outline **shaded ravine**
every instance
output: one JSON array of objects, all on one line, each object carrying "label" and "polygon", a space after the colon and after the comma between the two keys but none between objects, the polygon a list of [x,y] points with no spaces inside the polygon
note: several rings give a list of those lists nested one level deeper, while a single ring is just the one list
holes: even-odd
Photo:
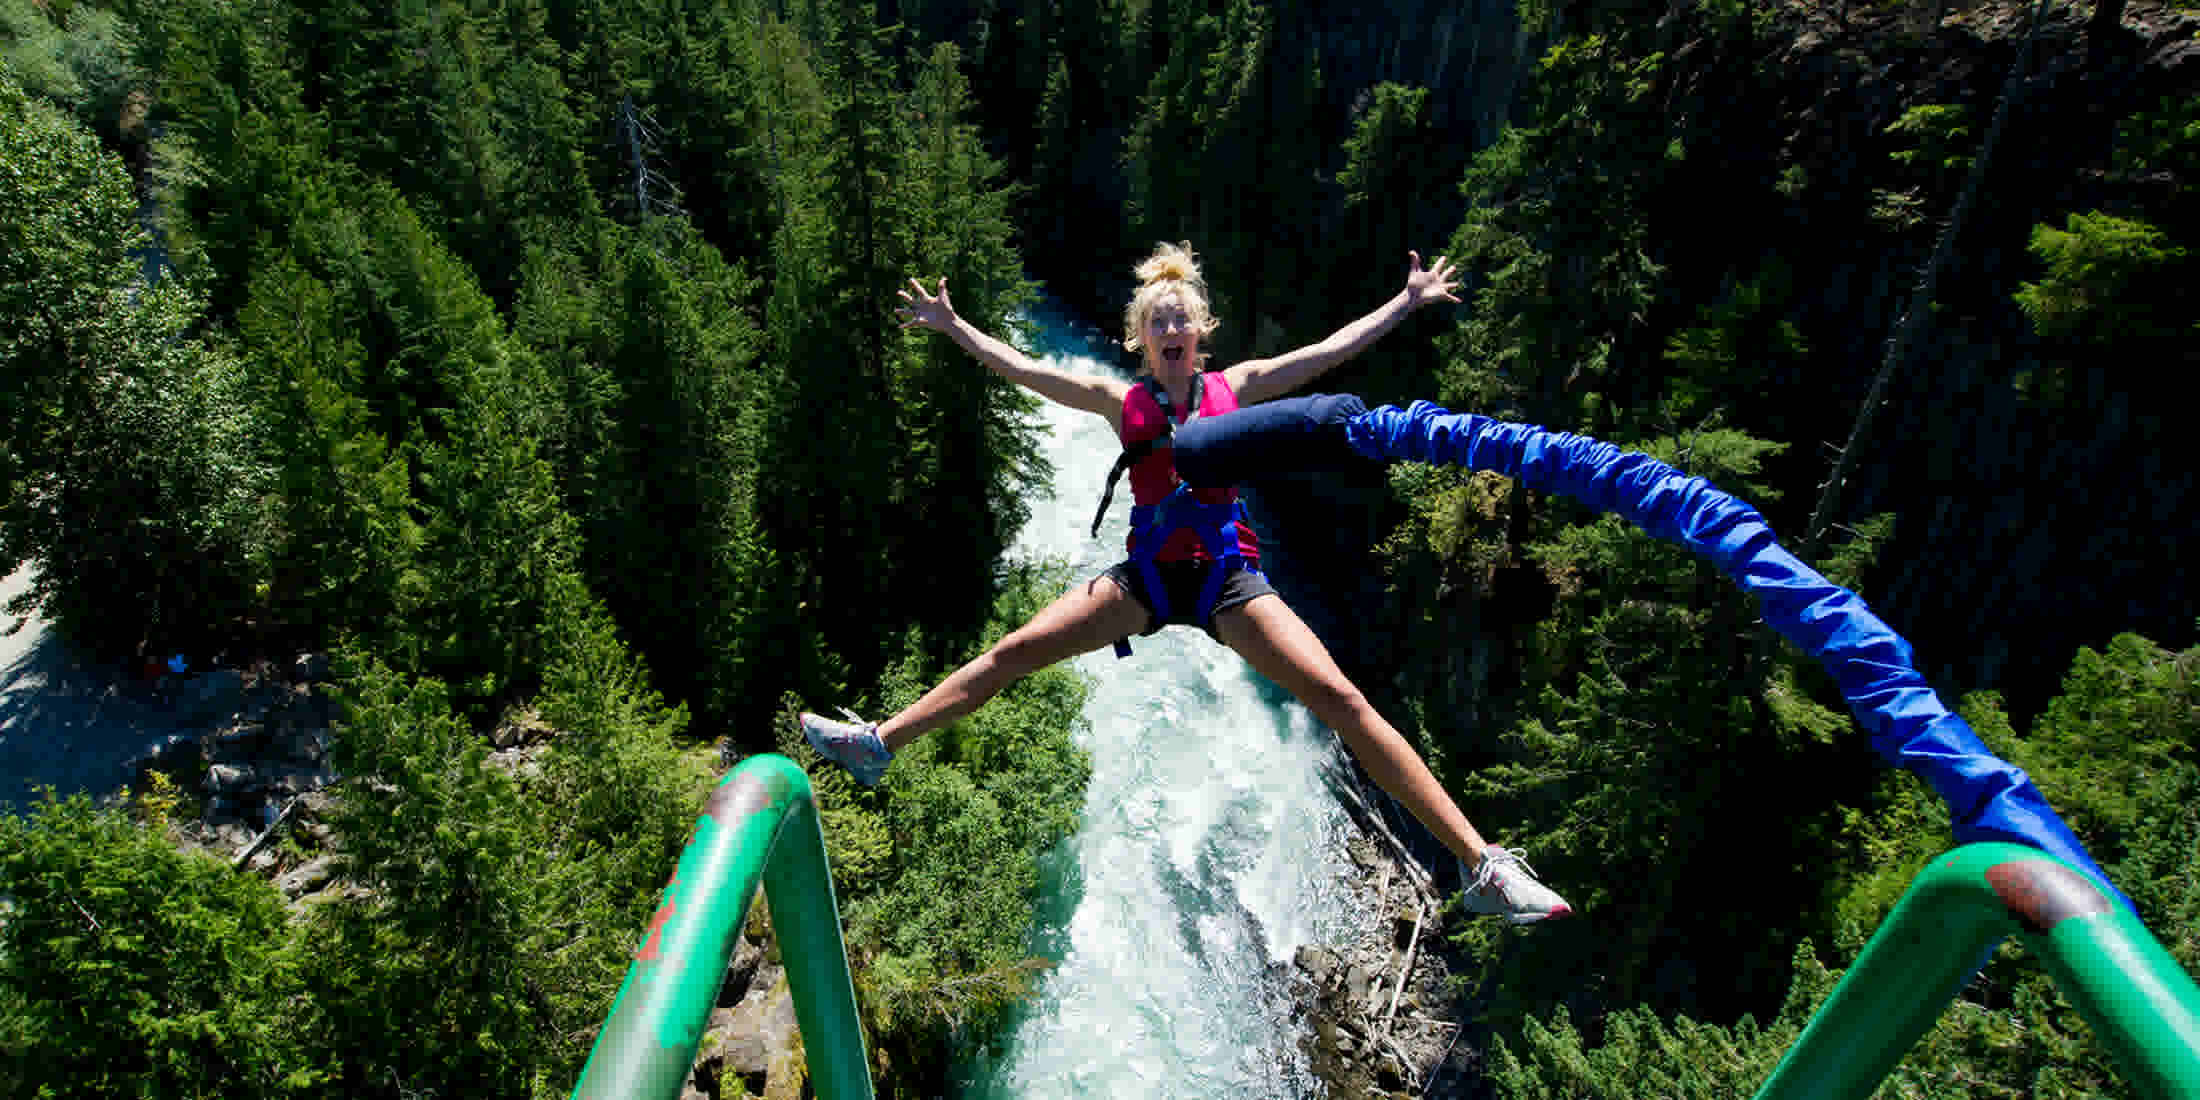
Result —
[{"label": "shaded ravine", "polygon": [[[1350,821],[1324,783],[1323,767],[1335,758],[1334,737],[1202,631],[1180,627],[1134,641],[1135,655],[1120,660],[1107,648],[1074,661],[1093,683],[1079,742],[1092,754],[1093,772],[1078,831],[1046,859],[1033,952],[1056,963],[1014,1025],[989,1049],[965,1051],[961,1092],[972,1097],[1307,1097],[1323,1092],[1299,1047],[1304,1029],[1289,996],[1290,963],[1299,946],[1337,937],[1356,921],[1345,883]],[[1105,420],[1050,404],[1042,413],[1056,484],[1031,502],[1032,517],[1012,556],[1069,560],[1078,578],[1090,578],[1120,558],[1131,494],[1119,492],[1098,540],[1087,537],[1093,506],[1118,447]],[[1108,345],[1056,324],[1040,334],[1056,365],[1083,372],[1104,372]]]},{"label": "shaded ravine", "polygon": [[[0,637],[0,812],[28,810],[40,787],[51,786],[59,797],[81,792],[104,797],[127,785],[134,776],[133,763],[172,743],[196,736],[229,699],[213,697],[213,680],[173,686],[166,693],[125,676],[120,666],[83,657],[34,613],[21,619],[0,611],[0,632],[15,631]],[[26,565],[0,583],[0,605],[28,587],[34,566]]]}]

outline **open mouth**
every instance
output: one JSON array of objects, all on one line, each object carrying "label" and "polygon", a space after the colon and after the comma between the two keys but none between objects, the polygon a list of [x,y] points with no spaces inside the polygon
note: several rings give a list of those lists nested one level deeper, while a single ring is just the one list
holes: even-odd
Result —
[{"label": "open mouth", "polygon": [[1161,349],[1161,356],[1166,360],[1173,363],[1181,360],[1185,349],[1180,346],[1172,346]]}]

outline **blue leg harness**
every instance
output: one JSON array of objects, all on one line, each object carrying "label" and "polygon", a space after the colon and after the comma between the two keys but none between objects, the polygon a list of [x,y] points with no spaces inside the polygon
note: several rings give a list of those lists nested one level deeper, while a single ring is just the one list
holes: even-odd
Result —
[{"label": "blue leg harness", "polygon": [[[1156,619],[1167,623],[1173,609],[1154,557],[1173,531],[1186,527],[1196,532],[1212,560],[1194,608],[1194,620],[1203,623],[1211,622],[1222,588],[1231,573],[1240,569],[1257,574],[1258,569],[1246,561],[1240,551],[1238,523],[1250,523],[1241,500],[1209,504],[1192,497],[1189,484],[1180,484],[1158,504],[1135,506],[1131,516],[1132,529],[1138,534],[1130,560],[1139,575]],[[1132,653],[1127,636],[1114,643],[1118,658]]]}]

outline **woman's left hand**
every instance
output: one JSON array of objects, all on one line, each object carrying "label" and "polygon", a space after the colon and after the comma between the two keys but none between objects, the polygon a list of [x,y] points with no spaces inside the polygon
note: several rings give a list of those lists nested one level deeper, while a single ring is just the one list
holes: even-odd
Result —
[{"label": "woman's left hand", "polygon": [[1461,300],[1453,293],[1457,289],[1456,270],[1444,256],[1436,257],[1432,265],[1424,271],[1418,251],[1408,251],[1411,264],[1405,292],[1409,308],[1416,309],[1441,299],[1457,305]]}]

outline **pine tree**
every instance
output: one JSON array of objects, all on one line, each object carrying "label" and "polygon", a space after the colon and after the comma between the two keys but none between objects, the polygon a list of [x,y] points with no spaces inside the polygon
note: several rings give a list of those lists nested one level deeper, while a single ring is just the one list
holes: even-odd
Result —
[{"label": "pine tree", "polygon": [[201,852],[179,850],[162,829],[138,823],[117,808],[98,809],[84,794],[57,801],[50,793],[24,817],[0,813],[0,896],[8,900],[0,927],[0,1089],[13,1096],[238,1097],[250,1100],[315,1094],[324,1064],[295,1028],[298,1006],[312,995],[302,976],[303,946],[275,889]]},{"label": "pine tree", "polygon": [[759,515],[802,621],[785,624],[781,654],[802,655],[798,682],[824,692],[836,680],[827,651],[871,672],[880,667],[888,639],[898,636],[908,592],[895,587],[911,501],[885,474],[895,466],[893,452],[905,444],[889,390],[890,303],[905,274],[905,252],[896,230],[906,217],[892,186],[906,142],[894,90],[895,78],[867,4],[850,3],[837,11],[818,58],[828,95],[813,146],[794,135],[792,155],[782,160],[793,191],[775,249],[773,291],[768,313],[767,406]]},{"label": "pine tree", "polygon": [[1636,59],[1619,42],[1592,36],[1554,46],[1541,65],[1540,92],[1547,104],[1536,127],[1508,127],[1495,144],[1477,154],[1466,178],[1469,216],[1446,252],[1468,269],[1487,272],[1474,298],[1474,312],[1454,345],[1456,364],[1445,378],[1443,401],[1506,417],[1612,435],[1632,427],[1599,422],[1590,395],[1622,346],[1640,327],[1661,267],[1651,256],[1641,206],[1674,150],[1653,98],[1666,64],[1660,55]]},{"label": "pine tree", "polygon": [[657,674],[660,688],[721,715],[737,687],[726,666],[743,606],[734,553],[742,465],[753,460],[741,447],[738,429],[761,336],[743,310],[750,289],[740,272],[726,269],[716,252],[674,220],[651,227],[670,255],[662,256],[645,240],[630,245],[612,313],[615,338],[605,365],[617,395],[607,413],[609,436],[587,462],[585,510],[589,569],[594,586]]},{"label": "pine tree", "polygon": [[307,980],[321,993],[304,1029],[309,1042],[332,1055],[334,1084],[348,1094],[401,1095],[412,1089],[483,1095],[509,1091],[513,1082],[526,1080],[550,1039],[544,1004],[529,990],[529,939],[538,882],[551,873],[541,804],[522,797],[512,777],[484,763],[488,747],[452,709],[453,696],[441,681],[408,677],[348,650],[340,656],[336,676],[345,686],[345,736],[335,743],[336,765],[348,779],[332,823],[343,838],[337,873],[367,889],[316,907],[306,934],[314,940]]},{"label": "pine tree", "polygon": [[250,451],[257,428],[231,357],[191,336],[201,305],[179,280],[149,283],[138,256],[147,244],[123,166],[90,134],[45,105],[32,102],[5,73],[0,73],[0,156],[11,168],[0,181],[0,219],[9,239],[0,262],[0,567],[35,560],[42,566],[23,600],[40,604],[65,633],[94,651],[118,656],[141,644],[210,647],[244,610],[254,494],[265,475]]},{"label": "pine tree", "polygon": [[379,429],[362,395],[364,352],[337,304],[335,291],[286,256],[257,272],[239,321],[242,352],[269,428],[264,454],[277,473],[273,498],[265,504],[268,531],[257,570],[264,579],[259,600],[273,627],[301,645],[318,645],[347,630],[369,629],[398,607],[400,584],[412,573],[423,536],[413,510],[411,464]]},{"label": "pine tree", "polygon": [[[1469,158],[1459,143],[1444,136],[1430,115],[1428,90],[1384,82],[1368,92],[1344,146],[1345,162],[1336,179],[1344,194],[1345,212],[1312,274],[1327,289],[1315,297],[1332,302],[1382,301],[1401,284],[1411,251],[1433,265],[1442,241],[1463,215],[1457,184]],[[1407,347],[1385,346],[1385,354],[1351,368],[1360,378],[1336,386],[1358,392],[1371,403],[1425,396],[1439,366],[1434,342],[1417,340]],[[1461,297],[1471,298],[1471,284]]]},{"label": "pine tree", "polygon": [[[995,563],[1025,521],[1024,489],[1046,475],[1025,417],[1035,406],[1032,396],[988,371],[950,343],[926,331],[895,339],[892,388],[905,440],[894,475],[910,505],[899,537],[916,542],[946,531],[959,532],[952,552],[924,556],[922,585],[909,583],[908,620],[927,625],[927,640],[937,658],[958,651],[973,638],[993,600]],[[907,210],[908,269],[928,279],[946,278],[959,314],[990,332],[1011,332],[1030,293],[1010,243],[1009,209],[1015,197],[969,121],[972,107],[956,48],[937,48],[918,71],[909,103],[916,124],[904,162],[900,207]],[[905,579],[916,576],[913,562],[901,566]]]}]

